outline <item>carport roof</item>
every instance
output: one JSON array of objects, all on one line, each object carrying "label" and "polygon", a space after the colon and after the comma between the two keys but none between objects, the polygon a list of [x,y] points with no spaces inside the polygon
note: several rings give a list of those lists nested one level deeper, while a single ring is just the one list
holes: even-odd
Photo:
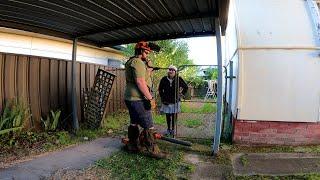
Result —
[{"label": "carport roof", "polygon": [[221,24],[223,35],[226,28],[229,0],[76,0],[0,0],[0,26],[28,31],[68,39],[78,38],[80,42],[102,47],[136,42],[142,39],[147,40],[155,40],[202,36],[208,36],[215,35],[214,18],[219,17]]}]

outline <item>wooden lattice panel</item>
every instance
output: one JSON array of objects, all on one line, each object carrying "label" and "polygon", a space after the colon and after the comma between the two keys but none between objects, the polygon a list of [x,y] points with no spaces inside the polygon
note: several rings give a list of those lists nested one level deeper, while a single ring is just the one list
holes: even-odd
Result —
[{"label": "wooden lattice panel", "polygon": [[86,90],[83,92],[84,98],[84,116],[87,127],[92,128],[99,128],[104,115],[105,110],[108,99],[111,92],[114,81],[116,76],[115,75],[101,69],[98,69],[98,71],[95,77],[94,83],[92,88],[90,90]]}]

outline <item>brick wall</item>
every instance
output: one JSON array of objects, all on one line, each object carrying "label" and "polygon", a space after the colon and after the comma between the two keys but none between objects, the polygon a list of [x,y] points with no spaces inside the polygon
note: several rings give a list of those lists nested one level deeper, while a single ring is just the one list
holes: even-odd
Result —
[{"label": "brick wall", "polygon": [[233,139],[234,143],[240,144],[257,145],[303,145],[320,144],[320,123],[311,123],[289,122],[282,122],[260,121],[234,120],[234,130]]}]

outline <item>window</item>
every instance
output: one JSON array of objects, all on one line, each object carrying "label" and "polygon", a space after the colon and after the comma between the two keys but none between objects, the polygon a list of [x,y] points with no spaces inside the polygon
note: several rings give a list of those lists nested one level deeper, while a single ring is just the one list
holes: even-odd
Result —
[{"label": "window", "polygon": [[123,66],[122,61],[121,60],[113,59],[108,59],[108,66],[118,68],[122,68]]}]

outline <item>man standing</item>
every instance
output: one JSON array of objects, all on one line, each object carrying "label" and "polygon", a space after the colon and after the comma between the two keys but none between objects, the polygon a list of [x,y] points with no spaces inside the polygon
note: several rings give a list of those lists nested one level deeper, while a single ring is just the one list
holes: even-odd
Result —
[{"label": "man standing", "polygon": [[[150,91],[152,84],[150,74],[148,70],[149,66],[148,65],[149,61],[148,61],[147,57],[151,50],[149,43],[142,41],[137,43],[135,47],[135,55],[128,60],[125,65],[126,84],[125,95],[125,102],[130,114],[130,124],[128,128],[128,134],[129,142],[126,146],[126,149],[131,152],[141,152],[156,158],[164,158],[165,156],[158,147],[155,142],[154,135],[154,130],[151,110],[151,106],[153,99],[152,95]],[[143,131],[140,133],[138,125],[142,127]]]}]

